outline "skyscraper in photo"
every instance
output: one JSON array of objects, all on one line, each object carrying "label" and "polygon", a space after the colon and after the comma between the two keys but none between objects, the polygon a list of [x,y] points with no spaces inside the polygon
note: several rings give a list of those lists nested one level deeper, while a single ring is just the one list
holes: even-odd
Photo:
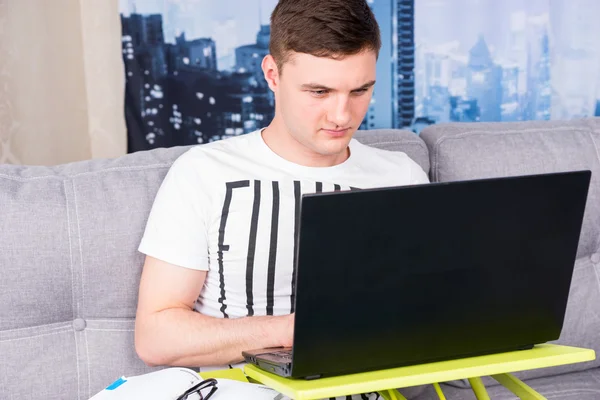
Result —
[{"label": "skyscraper in photo", "polygon": [[121,15],[122,29],[122,36],[132,36],[132,43],[135,48],[141,45],[152,46],[164,45],[163,18],[161,14],[156,14],[144,15],[133,13],[128,16]]},{"label": "skyscraper in photo", "polygon": [[393,113],[394,108],[393,65],[396,50],[394,46],[393,31],[393,2],[396,0],[371,0],[369,4],[374,14],[379,26],[381,34],[382,46],[380,50],[376,68],[376,84],[374,88],[373,97],[370,105],[362,125],[360,129],[370,129],[391,128],[394,122]]},{"label": "skyscraper in photo", "polygon": [[573,0],[553,3],[549,14],[550,20],[539,28],[541,38],[547,26],[552,41],[551,50],[552,65],[551,70],[552,79],[551,84],[553,97],[551,114],[553,119],[569,119],[590,116],[595,113],[597,87],[600,87],[600,51],[598,47],[598,37],[600,37],[600,26],[598,22],[598,16],[600,12],[600,3],[596,0]]},{"label": "skyscraper in photo", "polygon": [[211,38],[200,38],[188,41],[184,32],[175,38],[175,45],[168,45],[168,50],[169,66],[171,70],[176,70],[182,68],[191,69],[199,69],[217,71],[217,63],[216,42]]},{"label": "skyscraper in photo", "polygon": [[414,0],[396,0],[394,3],[395,9],[392,15],[396,17],[393,22],[394,30],[397,35],[395,46],[395,58],[393,64],[393,87],[395,91],[394,96],[394,117],[393,126],[397,128],[407,127],[412,124],[415,114],[415,67],[414,8]]},{"label": "skyscraper in photo", "polygon": [[133,60],[134,56],[142,72],[146,75],[150,75],[154,79],[166,75],[167,70],[164,45],[163,22],[161,14],[152,14],[148,15],[132,14],[127,17],[121,14],[122,30],[123,37],[127,38],[127,45],[129,46],[126,50],[125,58]]},{"label": "skyscraper in photo", "polygon": [[256,80],[258,86],[266,87],[267,86],[262,69],[262,62],[264,57],[269,54],[270,25],[261,25],[260,29],[257,34],[256,43],[247,45],[240,46],[235,49],[235,68],[237,72],[243,73],[248,72],[252,74]]},{"label": "skyscraper in photo", "polygon": [[480,115],[481,121],[501,121],[501,115],[502,93],[503,92],[502,81],[502,68],[493,62],[488,45],[483,36],[480,36],[475,44],[471,49],[469,53],[467,80],[467,95],[469,98],[476,99],[480,110]]},{"label": "skyscraper in photo", "polygon": [[552,99],[551,74],[551,69],[549,49],[549,37],[547,32],[544,33],[541,39],[541,56],[539,60],[536,64],[536,73],[532,75],[535,79],[534,85],[535,96],[532,100],[533,111],[532,116],[537,120],[550,120],[551,113]]}]

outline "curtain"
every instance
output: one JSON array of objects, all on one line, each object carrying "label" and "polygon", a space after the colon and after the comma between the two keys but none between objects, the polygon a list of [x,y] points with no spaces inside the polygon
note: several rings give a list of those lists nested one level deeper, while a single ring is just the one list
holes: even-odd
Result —
[{"label": "curtain", "polygon": [[89,1],[81,0],[0,0],[0,163],[40,165],[51,165],[93,158],[115,157],[126,153],[126,132],[123,114],[123,97],[124,77],[120,51],[121,37],[118,0]]}]

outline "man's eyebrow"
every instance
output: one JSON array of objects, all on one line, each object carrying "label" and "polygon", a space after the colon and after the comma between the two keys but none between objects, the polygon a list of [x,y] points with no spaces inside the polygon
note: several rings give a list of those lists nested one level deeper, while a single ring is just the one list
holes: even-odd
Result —
[{"label": "man's eyebrow", "polygon": [[354,90],[360,90],[367,89],[375,85],[376,81],[374,80],[372,81],[370,81],[360,87]]},{"label": "man's eyebrow", "polygon": [[316,83],[308,83],[306,84],[302,84],[301,87],[302,89],[307,90],[320,90],[329,91],[334,90],[323,85]]},{"label": "man's eyebrow", "polygon": [[[309,83],[305,84],[302,84],[301,87],[304,90],[316,90],[329,91],[333,91],[333,89],[321,84],[315,83]],[[351,90],[353,91],[362,90],[367,89],[375,85],[375,81],[374,80],[366,83],[360,87],[356,89]]]}]

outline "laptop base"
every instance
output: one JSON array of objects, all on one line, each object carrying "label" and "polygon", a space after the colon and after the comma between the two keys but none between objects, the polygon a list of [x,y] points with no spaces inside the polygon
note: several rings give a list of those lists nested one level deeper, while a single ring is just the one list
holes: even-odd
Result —
[{"label": "laptop base", "polygon": [[291,377],[292,371],[292,348],[270,348],[268,349],[264,349],[248,351],[244,351],[242,354],[244,357],[246,362],[255,365],[264,370],[283,377]]}]

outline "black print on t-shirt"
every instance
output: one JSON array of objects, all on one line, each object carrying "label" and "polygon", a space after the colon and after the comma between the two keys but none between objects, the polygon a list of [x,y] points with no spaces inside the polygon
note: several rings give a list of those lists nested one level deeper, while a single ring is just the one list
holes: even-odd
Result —
[{"label": "black print on t-shirt", "polygon": [[220,311],[224,314],[224,318],[229,318],[226,312],[225,295],[224,269],[223,258],[223,253],[229,250],[229,246],[224,244],[225,230],[230,207],[234,189],[248,187],[250,183],[248,180],[245,181],[230,182],[226,183],[226,192],[221,217],[218,242],[218,265],[220,285],[220,297],[218,301],[221,305]]},{"label": "black print on t-shirt", "polygon": [[[255,315],[254,302],[254,277],[255,259],[259,217],[262,201],[266,201],[261,195],[261,180],[254,180],[252,185],[253,191],[252,211],[248,242],[248,252],[245,277],[246,285],[246,300],[247,316]],[[273,315],[274,311],[275,273],[277,254],[280,212],[281,187],[279,181],[271,181],[272,196],[270,234],[267,272],[266,315]],[[229,318],[227,312],[224,270],[224,252],[229,251],[229,246],[223,242],[226,235],[227,221],[235,189],[250,188],[251,184],[249,180],[226,183],[226,190],[221,215],[218,240],[218,265],[220,296],[218,300],[221,305],[220,310],[225,318]],[[295,311],[296,269],[297,257],[297,241],[299,225],[300,205],[302,190],[300,181],[294,181],[293,187],[294,209],[294,232],[293,269],[291,283],[290,313]],[[316,182],[314,192],[319,193],[323,192],[323,182]],[[335,184],[334,191],[341,191],[343,186]],[[361,189],[351,187],[346,187],[352,191]]]}]

